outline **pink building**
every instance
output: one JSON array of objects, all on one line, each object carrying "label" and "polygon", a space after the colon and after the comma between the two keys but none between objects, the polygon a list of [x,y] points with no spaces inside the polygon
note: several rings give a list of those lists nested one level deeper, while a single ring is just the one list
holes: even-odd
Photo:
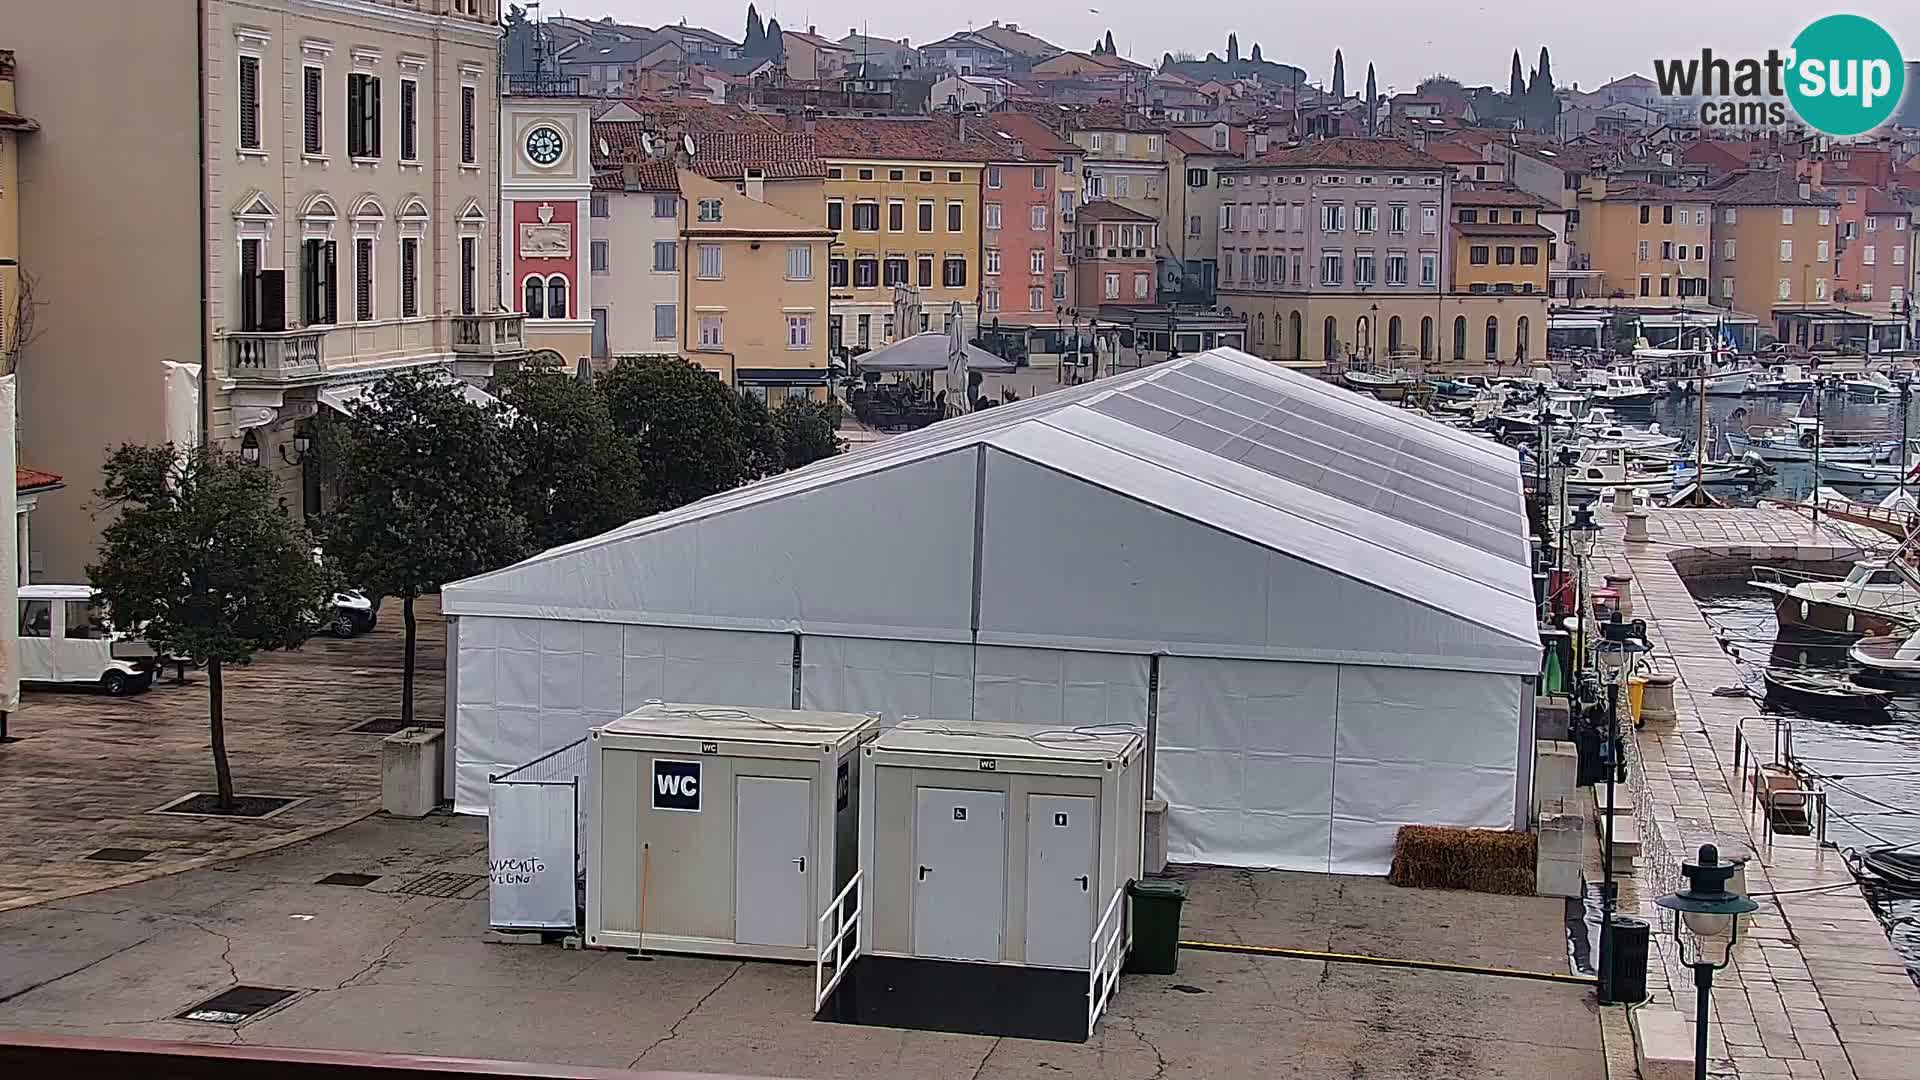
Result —
[{"label": "pink building", "polygon": [[1075,277],[1081,312],[1091,312],[1101,306],[1151,306],[1157,301],[1156,277],[1157,222],[1152,216],[1107,200],[1093,200],[1079,209],[1077,222],[1079,252]]},{"label": "pink building", "polygon": [[1019,144],[1002,140],[1002,155],[982,169],[982,260],[981,323],[1041,324],[1056,322],[1051,291],[1052,271],[1056,260],[1054,239],[1057,162],[1038,155],[1028,156]]},{"label": "pink building", "polygon": [[1863,176],[1828,174],[1826,191],[1838,199],[1835,259],[1837,300],[1844,290],[1845,302],[1866,304],[1899,303],[1911,278],[1911,248],[1907,206],[1884,190],[1868,184]]}]

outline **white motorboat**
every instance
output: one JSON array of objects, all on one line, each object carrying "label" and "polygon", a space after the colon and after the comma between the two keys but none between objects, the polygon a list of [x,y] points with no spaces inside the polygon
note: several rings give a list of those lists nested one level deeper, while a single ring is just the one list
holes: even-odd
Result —
[{"label": "white motorboat", "polygon": [[1591,390],[1590,397],[1594,405],[1611,408],[1650,409],[1656,401],[1656,393],[1636,373],[1615,371],[1607,373],[1601,385]]},{"label": "white motorboat", "polygon": [[1383,370],[1348,370],[1341,375],[1342,381],[1350,388],[1375,395],[1388,400],[1401,400],[1414,383],[1414,379],[1408,372],[1399,369]]},{"label": "white motorboat", "polygon": [[1842,387],[1848,397],[1876,401],[1890,400],[1899,397],[1900,387],[1887,377],[1883,371],[1864,371],[1847,375],[1842,380]]},{"label": "white motorboat", "polygon": [[[1745,430],[1728,430],[1725,434],[1731,456],[1743,456],[1751,451],[1767,461],[1813,461],[1816,455],[1815,442],[1816,420],[1808,417],[1790,417],[1785,427],[1758,427]],[[1817,453],[1823,467],[1830,462],[1868,463],[1890,461],[1900,450],[1899,440],[1887,440],[1865,443],[1842,442],[1835,439],[1830,432],[1822,432]]]},{"label": "white motorboat", "polygon": [[1896,561],[1859,561],[1844,580],[1773,567],[1755,566],[1749,585],[1773,595],[1777,620],[1783,629],[1851,636],[1886,635],[1907,631],[1920,616],[1920,589]]},{"label": "white motorboat", "polygon": [[1566,483],[1569,489],[1581,491],[1600,491],[1619,487],[1638,488],[1672,488],[1675,482],[1675,473],[1668,469],[1647,469],[1630,460],[1626,447],[1590,444],[1583,448],[1580,456],[1567,476]]},{"label": "white motorboat", "polygon": [[1904,470],[1910,483],[1920,469],[1904,469],[1899,463],[1868,463],[1841,461],[1828,461],[1823,453],[1820,469],[1823,477],[1835,483],[1850,483],[1872,485],[1899,484]]},{"label": "white motorboat", "polygon": [[1756,375],[1749,381],[1749,393],[1760,395],[1779,396],[1791,396],[1811,393],[1816,385],[1814,377],[1799,365],[1779,365]]},{"label": "white motorboat", "polygon": [[1863,675],[1871,676],[1875,681],[1909,681],[1920,680],[1920,631],[1916,633],[1866,637],[1859,640],[1849,649],[1849,656],[1862,670]]},{"label": "white motorboat", "polygon": [[1621,446],[1631,450],[1647,452],[1672,450],[1680,444],[1680,437],[1662,434],[1657,423],[1641,428],[1621,424],[1614,417],[1608,407],[1595,406],[1575,425],[1574,436],[1600,446]]}]

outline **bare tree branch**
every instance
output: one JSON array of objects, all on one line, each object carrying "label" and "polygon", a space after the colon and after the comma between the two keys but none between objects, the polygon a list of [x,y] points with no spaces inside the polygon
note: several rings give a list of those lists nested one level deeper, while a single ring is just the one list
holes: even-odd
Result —
[{"label": "bare tree branch", "polygon": [[[45,302],[37,297],[37,278],[23,268],[18,272],[18,284],[13,296],[0,297],[0,312],[5,313],[5,307],[12,307],[12,320],[0,319],[0,375],[15,374],[20,358],[37,337],[36,312]],[[10,322],[12,329],[10,340],[5,333]]]}]

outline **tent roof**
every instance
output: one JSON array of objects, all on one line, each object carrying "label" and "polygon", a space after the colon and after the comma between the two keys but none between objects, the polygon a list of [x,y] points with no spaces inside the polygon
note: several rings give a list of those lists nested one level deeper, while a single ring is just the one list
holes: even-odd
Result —
[{"label": "tent roof", "polygon": [[[648,518],[444,589],[443,604],[452,614],[525,614],[554,607],[537,595],[556,575],[536,569],[586,552],[596,573],[611,564],[611,547],[789,499],[797,507],[837,486],[975,447],[987,447],[1391,594],[1486,631],[1509,647],[1538,648],[1517,453],[1359,394],[1272,366],[1237,350],[1216,349],[954,419]],[[913,492],[949,507],[972,497],[948,488]],[[697,544],[667,542],[654,555],[670,558]],[[919,511],[900,505],[888,513],[904,521]]]},{"label": "tent roof", "polygon": [[[855,358],[854,363],[857,370],[880,372],[932,372],[948,369],[951,338],[947,332],[924,331]],[[1016,369],[1014,364],[971,344],[965,344],[968,370],[987,372],[1010,372]]]}]

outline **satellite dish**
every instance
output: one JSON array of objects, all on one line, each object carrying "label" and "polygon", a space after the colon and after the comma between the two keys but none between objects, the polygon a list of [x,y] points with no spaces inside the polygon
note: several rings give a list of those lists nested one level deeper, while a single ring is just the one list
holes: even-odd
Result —
[{"label": "satellite dish", "polygon": [[611,156],[609,144],[604,137],[600,137],[597,142],[598,149],[600,154],[603,158]]},{"label": "satellite dish", "polygon": [[654,157],[656,149],[654,138],[651,133],[643,132],[641,135],[641,140],[643,151],[648,157]]},{"label": "satellite dish", "polygon": [[683,134],[682,143],[684,149],[688,157],[691,158],[696,154],[696,144],[691,134]]}]

